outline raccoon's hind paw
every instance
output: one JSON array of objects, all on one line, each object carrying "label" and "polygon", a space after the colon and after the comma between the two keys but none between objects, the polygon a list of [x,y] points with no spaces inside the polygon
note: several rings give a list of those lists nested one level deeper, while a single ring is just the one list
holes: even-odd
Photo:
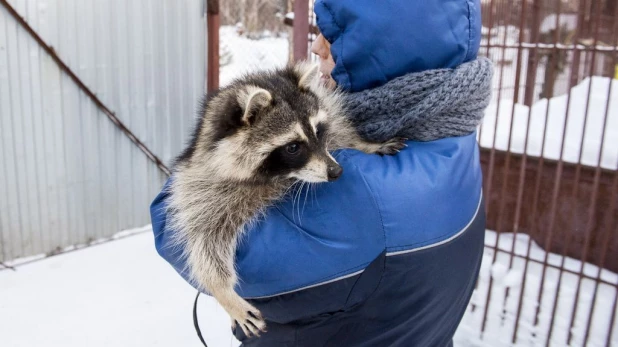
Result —
[{"label": "raccoon's hind paw", "polygon": [[259,336],[261,332],[266,332],[266,324],[259,310],[258,310],[244,300],[233,308],[234,309],[228,311],[232,320],[232,327],[235,327],[237,323],[247,337]]},{"label": "raccoon's hind paw", "polygon": [[377,154],[384,155],[394,155],[400,152],[404,148],[408,146],[404,143],[409,139],[401,137],[396,137],[381,144],[379,148],[376,151]]}]

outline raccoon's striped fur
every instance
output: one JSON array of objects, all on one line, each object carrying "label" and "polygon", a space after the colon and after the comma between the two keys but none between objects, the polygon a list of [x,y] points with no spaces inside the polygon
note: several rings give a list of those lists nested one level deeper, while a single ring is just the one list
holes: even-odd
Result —
[{"label": "raccoon's striped fur", "polygon": [[260,312],[239,296],[234,289],[237,282],[234,261],[237,242],[248,225],[255,220],[264,209],[279,198],[297,181],[320,182],[334,181],[342,174],[342,169],[327,151],[342,148],[354,148],[370,153],[393,154],[404,146],[403,139],[394,139],[386,143],[372,143],[362,140],[344,116],[338,93],[326,90],[319,82],[317,65],[299,64],[272,71],[251,74],[222,89],[206,101],[191,143],[176,162],[170,191],[171,195],[169,206],[171,226],[176,231],[177,243],[183,249],[192,278],[201,289],[213,295],[231,316],[233,325],[237,322],[248,336],[264,331],[266,327]]}]

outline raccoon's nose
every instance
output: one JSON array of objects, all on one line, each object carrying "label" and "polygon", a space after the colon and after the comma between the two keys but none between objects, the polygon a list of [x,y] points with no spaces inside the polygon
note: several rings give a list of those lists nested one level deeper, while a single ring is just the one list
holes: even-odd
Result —
[{"label": "raccoon's nose", "polygon": [[331,165],[329,166],[328,167],[328,180],[330,181],[334,181],[338,179],[340,177],[343,172],[343,168],[341,166],[337,165]]}]

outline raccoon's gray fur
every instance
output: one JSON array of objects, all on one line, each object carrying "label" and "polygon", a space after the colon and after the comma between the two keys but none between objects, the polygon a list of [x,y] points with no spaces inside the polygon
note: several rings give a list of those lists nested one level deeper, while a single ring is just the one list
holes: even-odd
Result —
[{"label": "raccoon's gray fur", "polygon": [[236,81],[207,100],[191,143],[175,164],[169,207],[172,226],[177,232],[177,244],[183,248],[191,276],[201,289],[212,294],[231,316],[233,325],[237,321],[247,336],[265,331],[265,324],[259,311],[239,296],[234,290],[237,280],[234,264],[236,245],[243,232],[267,206],[283,196],[296,181],[323,182],[335,180],[341,175],[342,169],[328,151],[340,148],[354,148],[370,153],[393,154],[404,146],[403,139],[394,139],[386,143],[372,143],[362,140],[343,115],[338,93],[326,90],[319,83],[318,68],[305,63],[272,71],[253,74]]}]

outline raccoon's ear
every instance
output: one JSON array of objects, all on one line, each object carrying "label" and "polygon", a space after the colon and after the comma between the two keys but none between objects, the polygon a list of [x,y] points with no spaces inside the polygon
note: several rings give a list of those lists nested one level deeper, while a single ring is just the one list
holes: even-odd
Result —
[{"label": "raccoon's ear", "polygon": [[303,89],[311,89],[311,88],[317,81],[317,80],[319,73],[319,67],[317,64],[313,64],[308,67],[308,68],[301,72],[302,74],[299,80],[299,87]]},{"label": "raccoon's ear", "polygon": [[272,96],[270,92],[264,89],[255,87],[248,87],[245,93],[241,93],[238,98],[238,100],[243,112],[242,118],[242,122],[248,125],[252,123],[255,117],[260,110],[270,105],[272,101]]}]

